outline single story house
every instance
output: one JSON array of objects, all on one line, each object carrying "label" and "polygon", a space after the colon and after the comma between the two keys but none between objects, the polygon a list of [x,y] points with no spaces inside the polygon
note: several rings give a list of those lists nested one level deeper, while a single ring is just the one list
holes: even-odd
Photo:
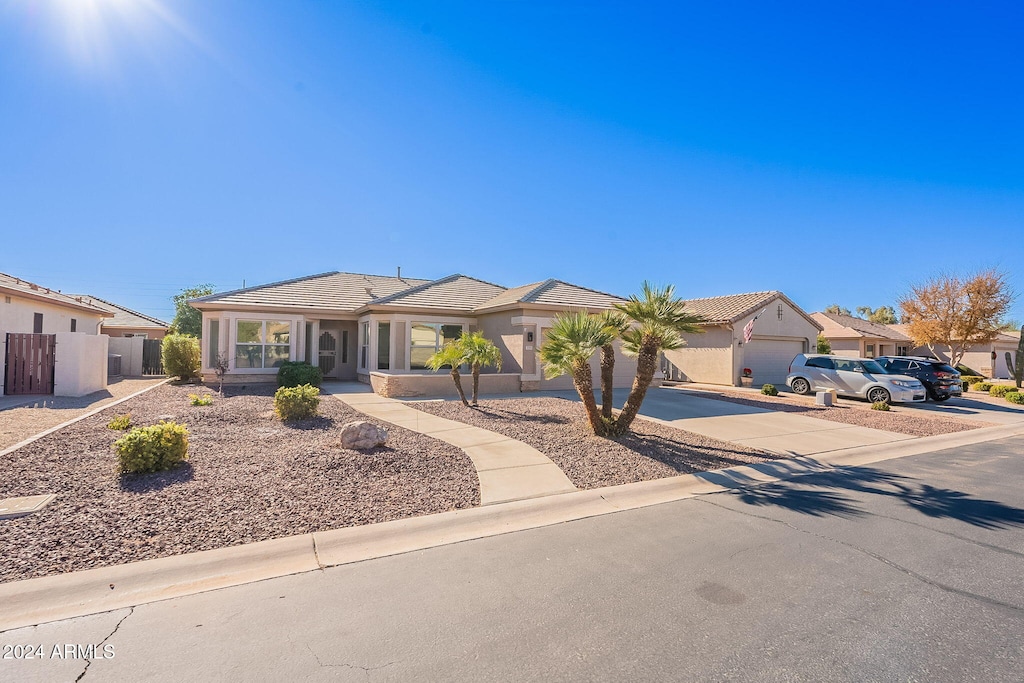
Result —
[{"label": "single story house", "polygon": [[104,319],[99,332],[112,337],[139,337],[145,339],[161,339],[168,333],[169,323],[92,295],[72,295],[91,305],[111,313],[113,317]]},{"label": "single story house", "polygon": [[[784,385],[791,361],[799,353],[813,352],[821,326],[780,291],[765,291],[687,300],[687,309],[705,318],[704,333],[686,335],[686,347],[664,352],[663,369],[666,379],[735,386],[739,386],[745,369],[750,369],[755,387],[767,383]],[[744,327],[756,317],[749,342],[744,342]]]},{"label": "single story house", "polygon": [[[985,344],[975,344],[968,346],[966,351],[960,363],[980,373],[986,377],[1000,379],[1009,379],[1011,375],[1009,367],[1006,361],[1006,353],[1015,354],[1020,338],[1020,330],[1015,330],[1000,333],[995,341]],[[937,346],[934,354],[927,346],[917,346],[910,340],[909,354],[914,355],[936,356],[944,360],[949,360],[947,348]],[[906,336],[908,325],[889,325],[888,327]]]},{"label": "single story house", "polygon": [[78,396],[104,389],[107,384],[107,337],[101,334],[102,323],[111,313],[78,297],[67,294],[0,272],[0,354],[4,361],[4,394],[53,394],[65,396]]},{"label": "single story house", "polygon": [[[620,297],[553,279],[511,288],[459,274],[433,280],[339,272],[331,272],[196,298],[189,303],[203,313],[202,367],[204,379],[212,382],[218,356],[227,360],[225,381],[237,383],[271,381],[281,361],[307,361],[319,366],[327,378],[368,382],[376,392],[388,396],[450,395],[455,391],[447,372],[435,373],[426,368],[426,360],[448,341],[467,331],[480,330],[501,349],[503,362],[500,373],[489,369],[481,379],[481,390],[490,393],[572,388],[571,377],[545,379],[537,351],[555,313],[572,309],[600,312],[624,300]],[[616,386],[629,387],[635,372],[635,361],[620,354],[616,367]]]},{"label": "single story house", "polygon": [[856,317],[834,313],[817,312],[810,315],[823,327],[822,335],[829,341],[833,355],[866,358],[891,355],[908,355],[915,347],[914,343],[899,326],[880,324]]}]

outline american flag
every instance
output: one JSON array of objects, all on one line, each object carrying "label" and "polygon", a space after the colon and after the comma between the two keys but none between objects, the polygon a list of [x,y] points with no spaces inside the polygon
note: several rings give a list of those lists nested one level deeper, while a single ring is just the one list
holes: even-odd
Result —
[{"label": "american flag", "polygon": [[753,333],[754,323],[766,309],[766,308],[760,312],[745,325],[743,329],[743,334],[744,344],[749,343]]}]

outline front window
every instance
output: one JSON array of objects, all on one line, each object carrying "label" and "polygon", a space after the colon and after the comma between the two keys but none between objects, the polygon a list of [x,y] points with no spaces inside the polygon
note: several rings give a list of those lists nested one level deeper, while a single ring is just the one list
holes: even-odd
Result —
[{"label": "front window", "polygon": [[875,348],[874,344],[867,344],[865,348],[865,355],[869,358],[873,358],[875,354]]},{"label": "front window", "polygon": [[369,322],[363,322],[361,325],[361,333],[360,360],[359,365],[361,369],[368,369],[369,337]]},{"label": "front window", "polygon": [[896,355],[900,356],[904,356],[908,355],[908,346],[899,346],[899,344],[896,348]]},{"label": "front window", "polygon": [[461,337],[463,329],[460,324],[428,323],[413,323],[411,328],[410,357],[410,369],[417,370],[427,369],[426,360],[443,347],[445,343],[451,342]]},{"label": "front window", "polygon": [[219,349],[219,320],[212,320],[209,322],[207,358],[208,358],[207,367],[212,369],[216,369],[218,365]]},{"label": "front window", "polygon": [[378,322],[377,349],[377,369],[382,370],[388,370],[390,365],[390,322]]},{"label": "front window", "polygon": [[290,354],[290,337],[291,327],[290,322],[266,320],[238,320],[236,330],[235,363],[236,368],[274,368],[289,360]]}]

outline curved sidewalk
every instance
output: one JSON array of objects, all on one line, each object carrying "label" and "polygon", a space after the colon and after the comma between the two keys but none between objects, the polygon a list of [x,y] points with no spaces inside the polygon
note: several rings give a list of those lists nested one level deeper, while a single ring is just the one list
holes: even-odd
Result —
[{"label": "curved sidewalk", "polygon": [[444,441],[461,449],[470,457],[476,469],[480,483],[481,505],[487,505],[575,491],[576,488],[558,466],[538,450],[522,442],[488,430],[428,414],[405,405],[399,401],[377,395],[366,385],[355,383],[325,384],[321,392],[332,395],[356,410],[379,420]]}]

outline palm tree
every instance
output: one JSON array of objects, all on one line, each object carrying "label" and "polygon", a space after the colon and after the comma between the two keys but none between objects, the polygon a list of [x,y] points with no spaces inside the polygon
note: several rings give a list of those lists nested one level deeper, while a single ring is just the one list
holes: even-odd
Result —
[{"label": "palm tree", "polygon": [[611,434],[618,435],[628,431],[639,410],[655,372],[659,355],[662,351],[676,349],[685,345],[682,333],[698,333],[703,331],[699,324],[704,321],[702,317],[688,312],[685,307],[686,302],[674,296],[674,285],[659,289],[644,281],[641,296],[632,295],[626,303],[616,304],[615,308],[629,318],[635,325],[622,334],[624,352],[637,357],[637,370],[629,396],[611,430]]},{"label": "palm tree", "polygon": [[618,311],[604,311],[598,314],[598,318],[612,336],[610,340],[601,347],[600,365],[601,377],[601,395],[602,399],[601,414],[606,422],[610,422],[613,418],[614,390],[613,392],[615,355],[614,340],[620,338],[630,327],[629,321],[624,314]]},{"label": "palm tree", "polygon": [[480,371],[482,367],[493,366],[500,372],[502,364],[502,357],[500,349],[478,331],[463,336],[454,343],[461,346],[465,361],[471,366],[473,380],[472,395],[472,405],[477,407]]},{"label": "palm tree", "polygon": [[614,339],[613,334],[599,318],[582,311],[557,314],[553,319],[551,327],[546,334],[545,341],[540,350],[540,356],[543,363],[545,377],[549,379],[565,374],[571,374],[574,386],[584,405],[590,426],[596,435],[603,436],[608,434],[610,423],[604,420],[597,408],[593,392],[593,382],[590,360],[594,353]]},{"label": "palm tree", "polygon": [[446,366],[450,366],[450,373],[456,387],[459,396],[463,404],[468,407],[469,405],[462,387],[459,367],[466,363],[467,359],[464,347],[458,342],[461,340],[453,340],[443,345],[441,349],[427,359],[426,364],[431,370],[437,371]]}]

